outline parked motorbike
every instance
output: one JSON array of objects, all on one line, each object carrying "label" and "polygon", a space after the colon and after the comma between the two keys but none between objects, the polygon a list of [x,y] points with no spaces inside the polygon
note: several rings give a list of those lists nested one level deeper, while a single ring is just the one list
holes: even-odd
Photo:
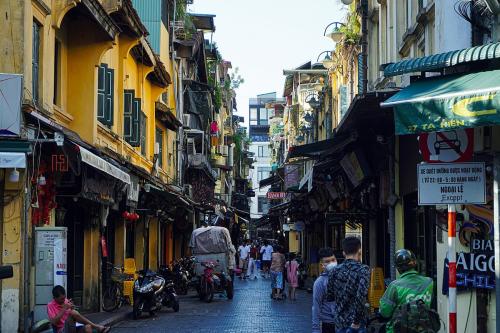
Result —
[{"label": "parked motorbike", "polygon": [[213,262],[205,262],[200,264],[205,268],[200,280],[200,284],[198,288],[198,292],[200,299],[208,303],[212,301],[215,293],[221,293],[225,291],[228,299],[232,299],[234,294],[233,282],[229,276],[224,272],[219,273],[215,273],[214,269],[217,264]]},{"label": "parked motorbike", "polygon": [[133,306],[133,318],[137,319],[141,316],[142,312],[148,312],[151,316],[155,314],[156,311],[160,310],[163,305],[173,308],[175,312],[179,311],[179,302],[172,281],[167,281],[161,276],[149,270],[142,270],[138,272],[138,277],[134,283],[133,296],[134,303]]}]

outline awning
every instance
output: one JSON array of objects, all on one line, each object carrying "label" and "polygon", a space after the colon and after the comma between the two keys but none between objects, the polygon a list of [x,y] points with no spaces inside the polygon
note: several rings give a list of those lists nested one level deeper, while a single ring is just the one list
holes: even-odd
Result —
[{"label": "awning", "polygon": [[498,59],[500,58],[500,42],[489,44],[433,55],[419,58],[408,59],[395,63],[386,64],[384,70],[384,76],[387,77],[399,75],[407,73],[418,72],[438,71],[445,68],[455,66],[461,64],[479,61]]},{"label": "awning", "polygon": [[329,153],[333,153],[341,150],[349,144],[356,141],[358,136],[356,132],[351,133],[343,136],[336,136],[336,138],[319,141],[314,143],[297,146],[290,147],[288,152],[287,159],[301,157],[309,157],[311,158],[318,157],[323,154]]},{"label": "awning", "polygon": [[25,153],[13,152],[0,152],[0,168],[26,168],[26,155]]},{"label": "awning", "polygon": [[261,180],[259,183],[259,188],[261,188],[269,186],[279,182],[282,181],[282,178],[277,174],[274,175],[269,177]]},{"label": "awning", "polygon": [[419,80],[396,94],[380,105],[384,107],[395,107],[395,130],[397,135],[412,134],[423,132],[448,131],[459,128],[467,128],[500,124],[500,74],[500,70],[495,70],[461,75],[446,76]]},{"label": "awning", "polygon": [[78,145],[76,145],[80,151],[81,161],[86,164],[103,172],[121,181],[126,184],[131,184],[130,175],[98,156],[86,149]]},{"label": "awning", "polygon": [[173,131],[177,131],[180,126],[181,128],[182,124],[171,111],[164,103],[156,101],[158,102],[155,102],[155,114],[158,119],[162,121],[167,128]]},{"label": "awning", "polygon": [[270,207],[269,209],[269,213],[274,213],[279,211],[284,210],[290,207],[292,203],[291,201],[283,203]]},{"label": "awning", "polygon": [[196,29],[201,30],[214,32],[215,30],[214,17],[215,19],[216,15],[210,14],[200,14],[190,13],[189,15]]}]

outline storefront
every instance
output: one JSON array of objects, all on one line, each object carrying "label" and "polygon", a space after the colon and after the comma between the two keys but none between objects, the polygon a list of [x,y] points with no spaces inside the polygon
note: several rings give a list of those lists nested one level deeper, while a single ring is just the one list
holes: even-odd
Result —
[{"label": "storefront", "polygon": [[[436,306],[441,318],[449,328],[448,313],[448,242],[447,207],[448,189],[454,189],[449,186],[442,189],[442,201],[426,206],[418,205],[422,194],[417,190],[423,178],[417,175],[417,164],[445,163],[443,167],[456,163],[475,162],[484,163],[484,191],[486,199],[482,204],[464,204],[457,195],[457,227],[456,242],[457,272],[456,279],[458,312],[465,315],[457,316],[457,330],[461,332],[498,332],[495,315],[496,307],[494,269],[495,260],[493,241],[495,232],[493,211],[496,204],[493,194],[494,160],[500,144],[498,139],[500,119],[498,112],[500,108],[500,72],[491,60],[500,56],[495,50],[500,47],[498,43],[434,56],[421,58],[388,65],[385,70],[387,77],[412,72],[440,71],[442,76],[412,79],[411,84],[384,102],[382,107],[393,107],[398,146],[396,158],[399,162],[398,189],[402,203],[399,207],[401,219],[398,224],[399,245],[412,249],[418,255],[420,271],[436,281]],[[460,180],[450,178],[454,183]]]}]

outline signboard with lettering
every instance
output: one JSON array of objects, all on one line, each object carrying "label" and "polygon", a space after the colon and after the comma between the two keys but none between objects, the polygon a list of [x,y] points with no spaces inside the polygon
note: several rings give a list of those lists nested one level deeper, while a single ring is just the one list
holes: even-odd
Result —
[{"label": "signboard with lettering", "polygon": [[418,188],[418,201],[419,205],[466,204],[484,204],[486,200],[485,171],[485,163],[435,163],[433,164],[420,164],[417,166]]},{"label": "signboard with lettering", "polygon": [[486,289],[495,289],[495,274],[494,261],[495,261],[493,240],[475,239],[470,243],[471,253],[461,252],[457,253],[457,287],[471,289],[471,288]]},{"label": "signboard with lettering", "polygon": [[281,199],[285,198],[286,194],[285,192],[267,192],[267,199],[274,200]]}]

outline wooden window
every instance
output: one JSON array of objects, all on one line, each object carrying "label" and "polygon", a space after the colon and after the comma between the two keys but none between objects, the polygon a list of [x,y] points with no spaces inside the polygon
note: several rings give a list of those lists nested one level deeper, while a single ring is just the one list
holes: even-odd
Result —
[{"label": "wooden window", "polygon": [[164,156],[163,147],[163,130],[159,128],[156,128],[156,136],[155,140],[158,145],[159,149],[158,150],[158,158],[157,156],[158,165],[160,168],[163,167],[163,154]]},{"label": "wooden window", "polygon": [[61,42],[57,39],[55,39],[54,52],[54,77],[53,104],[56,105],[60,105],[61,100],[60,97],[60,89],[61,81],[60,77],[61,69]]},{"label": "wooden window", "polygon": [[147,149],[147,119],[146,115],[142,112],[140,112],[140,131],[139,129],[140,140],[141,154],[146,157]]},{"label": "wooden window", "polygon": [[124,137],[126,141],[130,144],[135,147],[140,147],[140,125],[141,103],[141,99],[135,98],[135,94],[134,90],[125,90],[124,95]]},{"label": "wooden window", "polygon": [[41,25],[37,21],[33,21],[32,30],[32,80],[32,97],[34,102],[37,103],[39,102],[39,97],[40,63],[40,57],[41,35]]},{"label": "wooden window", "polygon": [[98,108],[97,117],[100,122],[105,125],[109,126],[113,125],[114,92],[114,70],[109,68],[107,64],[101,64],[98,69]]}]

